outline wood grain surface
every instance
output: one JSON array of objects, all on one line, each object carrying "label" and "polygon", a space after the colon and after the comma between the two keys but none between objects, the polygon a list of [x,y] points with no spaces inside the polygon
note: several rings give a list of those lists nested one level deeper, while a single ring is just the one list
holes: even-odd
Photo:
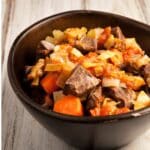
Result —
[{"label": "wood grain surface", "polygon": [[[61,141],[56,137],[50,133],[44,128],[26,111],[22,105],[17,99],[10,86],[7,74],[7,60],[9,51],[12,44],[17,35],[24,29],[36,21],[40,19],[54,14],[60,12],[69,10],[82,9],[88,9],[104,11],[110,12],[123,15],[140,21],[145,23],[150,24],[150,0],[2,0],[2,30],[3,34],[2,45],[2,82],[3,86],[2,93],[2,149],[5,150],[76,150]],[[143,135],[137,139],[132,143],[125,147],[121,148],[121,150],[150,150],[150,130]]]}]

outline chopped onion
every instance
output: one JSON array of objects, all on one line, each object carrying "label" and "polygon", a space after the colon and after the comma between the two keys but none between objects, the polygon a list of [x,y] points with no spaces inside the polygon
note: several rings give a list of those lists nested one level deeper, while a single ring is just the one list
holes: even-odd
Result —
[{"label": "chopped onion", "polygon": [[62,69],[62,65],[60,64],[47,64],[45,67],[45,71],[61,71]]},{"label": "chopped onion", "polygon": [[74,56],[78,58],[84,55],[82,55],[82,54],[78,49],[74,48],[71,50],[71,54]]},{"label": "chopped onion", "polygon": [[120,85],[120,80],[118,79],[110,78],[106,78],[106,77],[102,79],[102,86],[105,87],[119,87]]},{"label": "chopped onion", "polygon": [[54,102],[55,102],[60,99],[64,96],[66,95],[64,95],[62,90],[58,91],[53,92],[53,94]]},{"label": "chopped onion", "polygon": [[53,46],[55,45],[45,40],[42,40],[41,43],[44,47],[45,48],[48,50],[53,50],[55,46]]}]

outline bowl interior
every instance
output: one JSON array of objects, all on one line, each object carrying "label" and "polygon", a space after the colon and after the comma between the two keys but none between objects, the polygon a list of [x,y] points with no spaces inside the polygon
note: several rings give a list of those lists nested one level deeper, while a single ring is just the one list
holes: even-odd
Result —
[{"label": "bowl interior", "polygon": [[28,96],[28,89],[26,85],[25,85],[23,81],[24,67],[26,65],[32,65],[35,59],[35,52],[38,42],[43,39],[48,35],[51,35],[52,30],[55,29],[59,29],[64,30],[65,28],[72,27],[80,27],[84,26],[90,28],[96,27],[115,26],[120,26],[123,31],[124,35],[128,37],[134,37],[136,38],[138,42],[148,55],[150,55],[150,44],[149,40],[150,34],[150,29],[148,25],[145,25],[117,15],[114,15],[107,13],[92,11],[73,11],[71,12],[63,13],[49,17],[38,22],[28,28],[19,35],[13,45],[10,53],[8,66],[8,70],[11,70],[8,77],[12,78],[13,85],[19,89],[19,90],[23,90]]}]

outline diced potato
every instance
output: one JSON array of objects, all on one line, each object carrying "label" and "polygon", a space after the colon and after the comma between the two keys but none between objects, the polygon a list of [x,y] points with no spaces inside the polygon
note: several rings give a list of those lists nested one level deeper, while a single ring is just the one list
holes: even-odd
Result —
[{"label": "diced potato", "polygon": [[136,41],[136,39],[134,38],[127,38],[125,39],[126,49],[133,47],[134,48],[141,49],[141,48]]},{"label": "diced potato", "polygon": [[59,87],[63,88],[65,83],[65,82],[69,76],[72,70],[72,68],[68,67],[65,65],[61,73],[58,78],[56,83],[58,87]]},{"label": "diced potato", "polygon": [[95,38],[96,36],[95,29],[90,29],[87,34],[87,36],[91,38]]},{"label": "diced potato", "polygon": [[79,58],[80,57],[84,55],[78,50],[79,49],[74,48],[71,50],[71,54],[75,57]]},{"label": "diced potato", "polygon": [[52,37],[51,36],[47,36],[45,39],[46,41],[51,43],[56,44],[56,40]]},{"label": "diced potato", "polygon": [[108,78],[104,77],[102,80],[102,86],[105,87],[119,87],[120,85],[120,80],[118,79],[112,78]]},{"label": "diced potato", "polygon": [[51,72],[56,71],[61,71],[62,69],[62,65],[60,64],[47,64],[45,67],[45,71]]},{"label": "diced potato", "polygon": [[69,52],[72,48],[70,45],[66,44],[61,44],[63,45],[59,45],[55,46],[54,50],[54,54],[53,52],[50,56],[51,61],[57,63],[66,63],[69,59],[68,54],[69,56]]},{"label": "diced potato", "polygon": [[100,28],[93,28],[95,29],[90,29],[87,34],[87,36],[91,38],[98,39],[101,33],[102,33],[104,29]]},{"label": "diced potato", "polygon": [[83,55],[78,49],[74,48],[72,48],[69,53],[69,59],[74,62],[78,62],[79,59],[80,61],[80,59]]},{"label": "diced potato", "polygon": [[61,42],[65,40],[65,36],[64,32],[63,32],[60,30],[53,30],[53,32],[52,32],[55,40],[58,40],[56,41]]},{"label": "diced potato", "polygon": [[115,39],[113,35],[111,34],[107,40],[104,44],[105,48],[110,49],[115,43]]},{"label": "diced potato", "polygon": [[56,52],[60,50],[60,45],[56,45],[54,48],[54,52]]},{"label": "diced potato", "polygon": [[73,47],[68,44],[62,44],[60,45],[56,45],[54,48],[54,52],[59,52],[60,54],[63,53],[68,53],[72,48]]},{"label": "diced potato", "polygon": [[149,63],[150,63],[150,57],[149,57],[146,55],[142,56],[139,60],[138,58],[136,62],[135,60],[135,64],[137,68],[139,68]]},{"label": "diced potato", "polygon": [[79,39],[84,35],[87,33],[87,28],[85,27],[81,27],[78,37]]},{"label": "diced potato", "polygon": [[143,78],[139,76],[135,76],[124,74],[121,78],[123,82],[125,82],[127,86],[133,89],[133,90],[137,90],[140,89],[141,86],[145,85],[145,82]]},{"label": "diced potato", "polygon": [[85,27],[81,27],[83,28],[67,28],[64,33],[65,33],[68,39],[71,38],[76,38],[80,39],[82,36],[86,34],[87,30]]},{"label": "diced potato", "polygon": [[64,59],[59,55],[56,53],[52,53],[50,56],[50,60],[53,62],[58,63],[64,63]]},{"label": "diced potato", "polygon": [[85,61],[82,63],[83,67],[88,68],[94,67],[98,66],[98,63],[91,62],[87,61]]},{"label": "diced potato", "polygon": [[135,110],[140,109],[145,107],[150,106],[150,97],[143,91],[139,92],[139,93],[137,97],[137,101],[136,99],[134,106]]},{"label": "diced potato", "polygon": [[96,58],[100,59],[98,60],[107,61],[109,58],[113,64],[117,66],[122,64],[123,62],[123,58],[122,53],[116,50],[111,51],[109,50],[104,50],[106,51],[101,51],[101,54]]},{"label": "diced potato", "polygon": [[62,90],[58,91],[53,92],[53,94],[54,102],[55,102],[65,96],[66,95],[64,95]]},{"label": "diced potato", "polygon": [[142,91],[138,94],[137,101],[142,103],[146,105],[149,104],[150,104],[150,97],[143,91]]},{"label": "diced potato", "polygon": [[121,66],[119,65],[123,64],[123,58],[122,53],[116,50],[115,52],[114,50],[114,56],[110,58],[112,63],[117,66]]},{"label": "diced potato", "polygon": [[114,52],[109,50],[104,50],[106,51],[101,51],[101,53],[98,57],[98,59],[103,60],[105,60],[113,57],[114,55],[115,57],[115,53]]}]

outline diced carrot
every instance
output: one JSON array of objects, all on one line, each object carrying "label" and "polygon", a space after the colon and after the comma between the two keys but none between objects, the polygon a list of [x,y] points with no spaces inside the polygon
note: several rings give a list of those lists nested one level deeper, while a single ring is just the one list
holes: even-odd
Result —
[{"label": "diced carrot", "polygon": [[43,88],[44,89],[46,93],[50,94],[59,88],[57,87],[56,83],[58,76],[58,74],[56,73],[48,73],[41,81],[40,83]]},{"label": "diced carrot", "polygon": [[81,102],[79,98],[71,95],[67,95],[69,96],[65,96],[59,100],[55,102],[54,106],[53,111],[64,114],[76,116],[83,116],[83,110]]},{"label": "diced carrot", "polygon": [[90,110],[91,117],[92,116],[100,116],[100,108],[99,107],[95,107],[95,108]]},{"label": "diced carrot", "polygon": [[100,36],[98,41],[98,45],[101,47],[106,41],[110,35],[111,33],[111,27],[106,27],[103,32]]},{"label": "diced carrot", "polygon": [[108,105],[104,106],[103,106],[100,111],[100,116],[105,116],[110,115],[111,109]]},{"label": "diced carrot", "polygon": [[115,112],[115,114],[121,114],[125,113],[130,112],[130,109],[126,107],[122,107],[124,108],[118,108]]}]

